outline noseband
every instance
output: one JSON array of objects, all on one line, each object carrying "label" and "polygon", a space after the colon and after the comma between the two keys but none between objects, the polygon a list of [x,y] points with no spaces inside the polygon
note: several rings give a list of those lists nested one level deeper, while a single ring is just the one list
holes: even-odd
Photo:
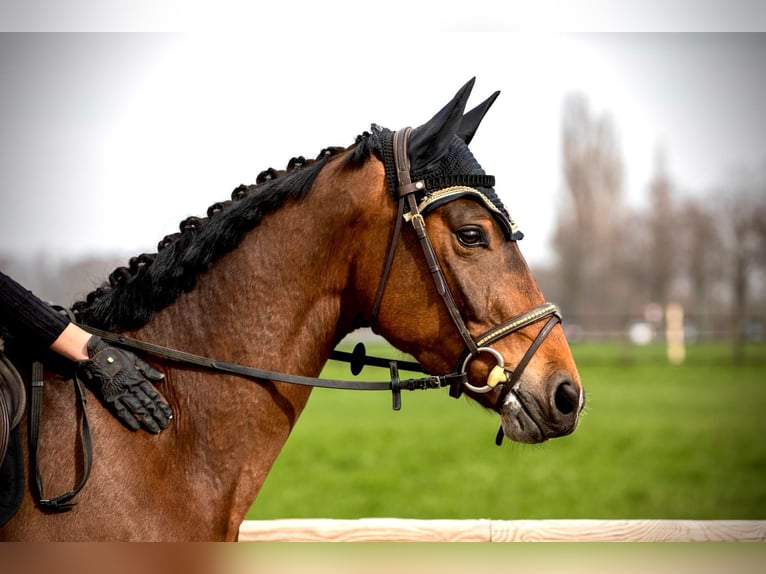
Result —
[{"label": "noseband", "polygon": [[[450,395],[456,398],[460,396],[464,387],[476,393],[487,393],[502,385],[494,407],[499,413],[507,396],[518,382],[524,370],[544,340],[562,319],[557,305],[547,302],[502,323],[475,338],[470,333],[456,304],[428,235],[420,206],[428,204],[430,198],[444,194],[448,189],[440,189],[429,191],[419,205],[416,194],[424,192],[431,187],[425,179],[412,182],[408,152],[408,143],[412,128],[394,132],[392,142],[393,162],[397,183],[395,196],[397,203],[397,217],[392,233],[384,269],[373,307],[372,323],[375,323],[390,272],[403,221],[409,222],[414,229],[436,288],[466,348],[462,357],[450,379]],[[548,319],[514,370],[506,369],[503,356],[489,345],[532,324],[544,320]],[[492,355],[497,365],[489,373],[485,386],[475,386],[468,382],[467,371],[469,364],[482,354]],[[460,186],[484,199],[483,203],[490,209],[494,207],[478,190],[470,189],[475,185],[494,185],[494,177],[481,175],[450,176],[449,186]],[[387,162],[386,169],[391,169]]]}]

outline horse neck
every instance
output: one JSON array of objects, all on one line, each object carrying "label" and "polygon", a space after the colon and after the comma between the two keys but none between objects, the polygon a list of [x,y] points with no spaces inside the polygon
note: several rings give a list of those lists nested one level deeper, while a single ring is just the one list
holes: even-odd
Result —
[{"label": "horse neck", "polygon": [[338,294],[342,292],[345,270],[335,261],[320,258],[313,242],[320,241],[313,228],[320,224],[309,218],[299,234],[286,233],[297,210],[291,206],[287,207],[267,218],[257,229],[249,233],[238,248],[220,259],[210,271],[199,277],[194,290],[183,295],[173,304],[156,315],[148,325],[136,334],[170,346],[224,360],[245,363],[272,370],[286,369],[306,375],[317,375],[338,337],[337,331],[340,308]]},{"label": "horse neck", "polygon": [[291,367],[302,374],[317,374],[337,342],[356,325],[360,300],[352,277],[359,266],[357,259],[370,259],[364,253],[373,243],[384,249],[389,226],[380,223],[383,235],[377,235],[368,220],[383,219],[379,214],[370,216],[383,194],[386,207],[390,203],[382,186],[382,167],[378,168],[377,186],[371,186],[370,168],[356,170],[346,177],[341,161],[328,165],[318,177],[311,192],[302,200],[289,200],[280,208],[264,218],[261,224],[247,234],[240,245],[217,262],[210,271],[198,277],[195,288],[155,315],[148,325],[136,333],[151,335],[152,340],[178,344],[191,352],[215,353],[218,358],[236,361],[256,361],[265,368]]},{"label": "horse neck", "polygon": [[[158,314],[134,336],[186,351],[276,371],[317,377],[335,344],[352,328],[358,312],[353,283],[355,251],[366,248],[370,241],[354,241],[361,234],[359,213],[366,210],[363,190],[370,187],[369,179],[357,172],[355,181],[345,186],[320,175],[306,198],[286,203],[247,235],[239,247],[221,258],[208,272],[199,277],[195,288]],[[209,465],[208,473],[221,485],[220,498],[231,497],[233,523],[247,511],[306,402],[310,390],[295,385],[258,383],[238,377],[180,368],[173,364],[160,365],[168,376],[162,388],[177,415],[171,427],[175,433],[174,456],[185,457],[198,468]],[[200,444],[224,446],[226,463],[202,450]],[[346,201],[345,194],[354,193],[353,199]]]}]

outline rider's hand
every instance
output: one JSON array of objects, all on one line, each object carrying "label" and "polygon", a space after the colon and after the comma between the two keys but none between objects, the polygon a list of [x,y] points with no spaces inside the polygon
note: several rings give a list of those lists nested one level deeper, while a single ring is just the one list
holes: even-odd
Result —
[{"label": "rider's hand", "polygon": [[134,431],[142,427],[149,432],[157,433],[168,427],[169,421],[173,416],[172,409],[164,398],[154,387],[153,383],[161,380],[165,377],[131,352],[109,345],[96,335],[88,341],[87,347],[89,359],[77,362],[77,371],[101,397],[121,422]]}]

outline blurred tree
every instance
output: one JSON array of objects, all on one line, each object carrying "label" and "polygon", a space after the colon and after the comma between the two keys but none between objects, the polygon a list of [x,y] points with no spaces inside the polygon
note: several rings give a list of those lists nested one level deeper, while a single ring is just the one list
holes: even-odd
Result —
[{"label": "blurred tree", "polygon": [[723,251],[721,241],[721,232],[716,215],[710,207],[710,202],[696,197],[688,197],[678,206],[677,225],[680,238],[679,260],[679,271],[686,277],[689,288],[689,294],[686,305],[697,324],[698,329],[703,333],[713,332],[715,328],[712,315],[719,310],[716,305],[716,287],[720,286],[724,275],[721,264],[725,257]]},{"label": "blurred tree", "polygon": [[570,321],[580,323],[591,336],[618,334],[628,323],[641,317],[648,303],[680,302],[704,335],[730,333],[735,337],[735,357],[740,357],[745,339],[766,328],[758,322],[766,311],[766,162],[761,170],[747,170],[732,178],[727,190],[710,195],[693,194],[679,200],[668,170],[665,150],[656,150],[655,172],[647,188],[648,202],[645,209],[630,208],[623,201],[623,164],[616,130],[610,116],[593,113],[585,95],[573,92],[564,101],[562,119],[562,165],[564,189],[553,240],[556,262],[543,278]]},{"label": "blurred tree", "polygon": [[562,156],[565,194],[558,217],[554,241],[561,279],[561,304],[565,312],[579,315],[603,311],[614,293],[609,290],[613,278],[609,270],[621,256],[618,238],[623,217],[623,164],[617,134],[610,116],[593,114],[585,96],[579,92],[567,96],[564,102],[562,124]]},{"label": "blurred tree", "polygon": [[730,190],[726,193],[721,194],[724,199],[724,215],[722,219],[725,245],[729,267],[727,274],[729,278],[732,298],[731,311],[735,362],[740,362],[744,356],[744,345],[749,336],[751,308],[756,304],[750,287],[759,275],[763,278],[766,262],[764,231],[764,217],[766,217],[766,168],[758,172],[741,172],[734,177]]},{"label": "blurred tree", "polygon": [[647,225],[648,251],[646,255],[646,274],[649,300],[659,304],[664,308],[670,301],[670,289],[674,278],[677,274],[678,250],[677,240],[679,224],[673,194],[674,190],[667,172],[665,151],[661,149],[657,151],[654,176],[649,186],[649,200],[650,204]]}]

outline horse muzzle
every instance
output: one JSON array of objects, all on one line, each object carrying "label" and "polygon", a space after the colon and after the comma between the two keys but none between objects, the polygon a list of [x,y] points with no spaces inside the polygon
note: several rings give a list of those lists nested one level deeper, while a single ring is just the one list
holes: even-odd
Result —
[{"label": "horse muzzle", "polygon": [[554,438],[571,434],[576,428],[579,421],[579,415],[584,405],[584,391],[566,377],[552,378],[551,383],[545,384],[543,392],[534,392],[527,389],[522,380],[509,389],[502,389],[501,398],[496,407],[500,414],[502,434],[514,441],[524,443],[539,443]]}]

